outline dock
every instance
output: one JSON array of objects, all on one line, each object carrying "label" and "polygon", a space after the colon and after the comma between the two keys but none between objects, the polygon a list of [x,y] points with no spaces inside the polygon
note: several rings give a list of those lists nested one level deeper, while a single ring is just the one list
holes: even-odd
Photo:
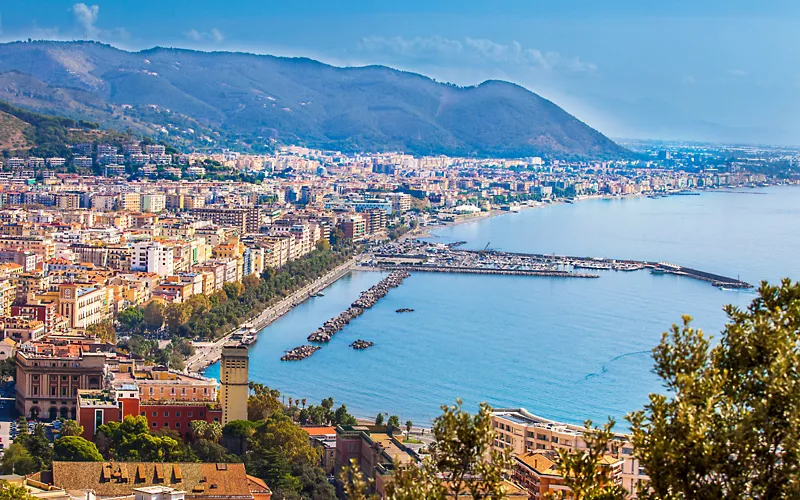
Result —
[{"label": "dock", "polygon": [[455,244],[439,244],[419,241],[386,244],[373,253],[370,261],[359,266],[366,269],[401,270],[409,272],[433,272],[567,278],[599,278],[599,271],[612,271],[629,272],[649,269],[654,274],[670,274],[704,281],[722,289],[750,289],[752,285],[742,280],[665,262],[660,262],[580,256],[508,252],[486,249],[482,250],[466,250],[458,248],[463,242]]}]

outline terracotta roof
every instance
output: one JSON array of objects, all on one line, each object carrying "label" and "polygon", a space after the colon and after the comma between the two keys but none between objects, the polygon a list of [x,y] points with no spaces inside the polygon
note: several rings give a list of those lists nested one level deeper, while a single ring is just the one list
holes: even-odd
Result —
[{"label": "terracotta roof", "polygon": [[52,473],[53,485],[68,490],[95,490],[98,497],[117,497],[131,494],[133,488],[152,486],[166,486],[186,491],[186,498],[240,499],[245,500],[253,499],[250,484],[243,464],[163,463],[131,462],[62,462],[54,461]]},{"label": "terracotta roof", "polygon": [[271,491],[264,481],[261,479],[253,476],[247,475],[247,479],[249,483],[249,489],[252,493],[257,494],[271,494]]}]

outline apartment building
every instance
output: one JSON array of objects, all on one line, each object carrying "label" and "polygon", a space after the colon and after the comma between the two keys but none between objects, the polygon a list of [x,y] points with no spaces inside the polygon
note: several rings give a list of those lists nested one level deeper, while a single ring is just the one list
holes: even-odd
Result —
[{"label": "apartment building", "polygon": [[342,230],[346,239],[357,240],[363,238],[366,234],[366,222],[364,218],[361,214],[354,214],[344,218],[342,222]]},{"label": "apartment building", "polygon": [[141,194],[141,210],[146,212],[159,213],[164,211],[166,207],[166,196],[163,194],[158,193],[154,194]]},{"label": "apartment building", "polygon": [[206,206],[201,208],[195,208],[191,209],[191,214],[201,220],[208,220],[217,225],[233,227],[241,231],[241,234],[250,233],[258,233],[260,226],[260,211],[257,206],[245,207],[222,207]]},{"label": "apartment building", "polygon": [[30,252],[42,256],[43,260],[49,260],[55,256],[55,244],[53,239],[39,236],[5,236],[0,236],[0,250]]},{"label": "apartment building", "polygon": [[174,250],[172,246],[167,246],[160,242],[152,241],[144,241],[132,244],[132,257],[131,270],[136,271],[143,271],[158,274],[162,276],[174,275]]}]

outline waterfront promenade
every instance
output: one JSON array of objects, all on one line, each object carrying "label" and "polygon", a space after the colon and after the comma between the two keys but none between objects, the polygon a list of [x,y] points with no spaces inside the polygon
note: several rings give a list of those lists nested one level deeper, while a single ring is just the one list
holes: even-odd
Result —
[{"label": "waterfront promenade", "polygon": [[357,260],[353,258],[311,283],[289,295],[274,305],[265,309],[257,316],[213,342],[194,342],[196,353],[186,360],[186,371],[198,373],[219,359],[223,345],[228,342],[233,334],[242,329],[252,329],[261,330],[288,312],[294,307],[338,280],[355,268]]}]

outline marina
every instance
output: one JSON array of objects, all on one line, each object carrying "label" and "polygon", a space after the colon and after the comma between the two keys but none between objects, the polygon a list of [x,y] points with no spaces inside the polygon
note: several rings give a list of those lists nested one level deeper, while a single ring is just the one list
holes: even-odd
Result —
[{"label": "marina", "polygon": [[670,263],[619,259],[496,251],[488,249],[489,244],[482,250],[465,250],[456,248],[461,245],[434,243],[416,240],[406,242],[384,244],[377,248],[370,260],[361,264],[362,268],[375,268],[385,270],[402,270],[408,272],[432,272],[573,278],[599,278],[600,274],[577,271],[619,271],[628,272],[650,269],[653,274],[669,274],[687,277],[711,283],[714,287],[730,289],[750,289],[752,285],[737,278],[733,278]]}]

